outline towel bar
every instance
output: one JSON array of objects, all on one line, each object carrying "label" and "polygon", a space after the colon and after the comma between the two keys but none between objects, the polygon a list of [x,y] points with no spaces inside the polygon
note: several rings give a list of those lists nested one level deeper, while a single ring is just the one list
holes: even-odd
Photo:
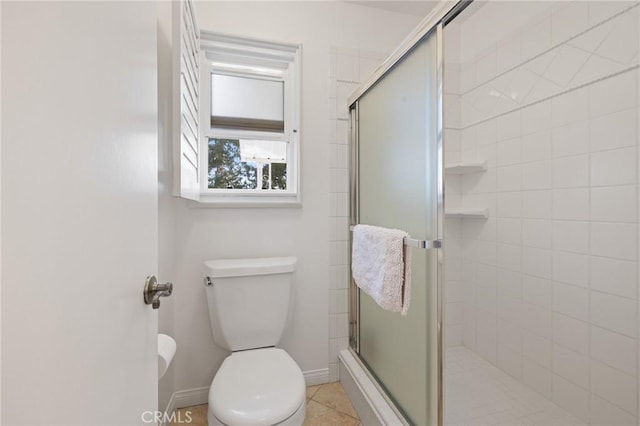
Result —
[{"label": "towel bar", "polygon": [[[421,240],[409,238],[404,238],[404,243],[406,246],[420,248],[425,249],[438,248],[442,248],[442,240]],[[349,231],[353,231],[354,225],[349,226]]]}]

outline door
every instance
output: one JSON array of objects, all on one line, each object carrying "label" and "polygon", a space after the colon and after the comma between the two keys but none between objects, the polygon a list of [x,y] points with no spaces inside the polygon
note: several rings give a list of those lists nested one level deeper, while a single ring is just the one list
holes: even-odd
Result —
[{"label": "door", "polygon": [[157,168],[156,5],[152,2],[2,2],[2,11],[2,361],[2,425],[126,425],[143,424],[157,405],[157,312],[143,303],[142,293],[145,277],[157,271]]},{"label": "door", "polygon": [[[356,106],[358,142],[358,223],[405,230],[413,239],[432,241],[441,238],[439,230],[439,206],[441,202],[438,177],[442,174],[438,137],[437,44],[436,31],[432,31],[414,46],[395,66],[360,97]],[[439,385],[440,358],[438,290],[439,248],[427,249],[407,246],[405,250],[411,250],[411,298],[408,316],[403,316],[383,310],[363,291],[359,291],[359,356],[407,420],[416,425],[437,425],[441,389]]]}]

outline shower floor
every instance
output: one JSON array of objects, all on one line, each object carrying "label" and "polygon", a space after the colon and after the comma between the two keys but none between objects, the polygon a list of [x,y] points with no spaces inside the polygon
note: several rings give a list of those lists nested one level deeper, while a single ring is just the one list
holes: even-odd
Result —
[{"label": "shower floor", "polygon": [[516,426],[565,426],[586,424],[544,397],[492,365],[467,348],[460,346],[447,349],[445,368],[445,411],[444,424],[448,426],[478,426],[493,425]]}]

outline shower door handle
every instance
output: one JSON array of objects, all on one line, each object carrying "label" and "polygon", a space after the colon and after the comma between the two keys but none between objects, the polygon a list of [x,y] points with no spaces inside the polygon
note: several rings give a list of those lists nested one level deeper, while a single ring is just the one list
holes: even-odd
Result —
[{"label": "shower door handle", "polygon": [[419,248],[426,249],[438,248],[442,248],[442,240],[420,240],[405,238],[404,243],[406,246]]}]

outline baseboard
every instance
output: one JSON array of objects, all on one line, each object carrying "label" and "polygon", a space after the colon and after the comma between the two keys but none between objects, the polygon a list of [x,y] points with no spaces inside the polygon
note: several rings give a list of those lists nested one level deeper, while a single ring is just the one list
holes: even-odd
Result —
[{"label": "baseboard", "polygon": [[203,387],[199,388],[196,388],[184,390],[176,391],[171,398],[174,402],[174,409],[176,409],[193,406],[200,405],[208,403],[209,387]]},{"label": "baseboard", "polygon": [[303,372],[305,380],[307,386],[309,386],[327,383],[329,382],[329,368],[323,368],[325,369],[310,370]]},{"label": "baseboard", "polygon": [[158,426],[169,426],[174,418],[175,410],[182,408],[199,405],[206,404],[208,400],[209,387],[204,387],[200,388],[197,388],[185,390],[177,391],[173,393],[167,405],[162,421]]}]

